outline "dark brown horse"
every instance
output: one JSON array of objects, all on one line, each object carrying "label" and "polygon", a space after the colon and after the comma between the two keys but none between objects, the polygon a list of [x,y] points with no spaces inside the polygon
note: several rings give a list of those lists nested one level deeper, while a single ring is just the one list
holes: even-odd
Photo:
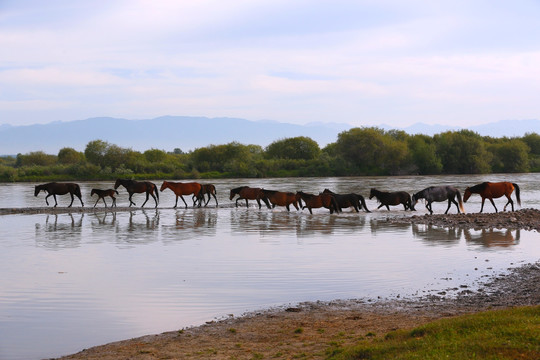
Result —
[{"label": "dark brown horse", "polygon": [[35,190],[34,195],[36,196],[42,191],[48,192],[45,198],[47,206],[48,204],[49,206],[48,199],[49,196],[53,196],[55,201],[54,207],[58,206],[57,205],[57,200],[56,195],[64,195],[69,193],[71,197],[71,202],[68,207],[72,206],[74,199],[74,195],[78,197],[81,203],[81,206],[84,206],[82,199],[81,191],[79,185],[75,183],[62,183],[52,182],[35,186]]},{"label": "dark brown horse", "polygon": [[372,199],[374,196],[380,203],[378,209],[385,205],[387,209],[390,210],[389,205],[396,205],[403,204],[405,210],[415,210],[412,206],[410,194],[404,191],[392,192],[386,192],[380,191],[374,188],[371,188],[369,199]]},{"label": "dark brown horse", "polygon": [[157,209],[159,199],[159,195],[157,187],[154,183],[146,181],[139,181],[123,179],[117,179],[115,183],[114,189],[116,190],[119,186],[124,186],[127,191],[128,191],[130,204],[129,206],[136,205],[132,200],[133,193],[146,193],[146,199],[142,206],[143,208],[151,195],[154,200],[156,205],[155,206]]},{"label": "dark brown horse", "polygon": [[218,205],[218,201],[216,196],[217,194],[216,187],[212,184],[201,184],[201,190],[198,196],[193,195],[193,200],[195,205],[195,201],[199,201],[200,202],[204,200],[205,195],[209,195],[206,201],[204,206],[206,207],[211,198],[211,195],[215,200],[216,204],[216,208]]},{"label": "dark brown horse", "polygon": [[249,207],[248,200],[256,200],[259,206],[259,209],[261,209],[261,200],[266,204],[269,209],[271,208],[268,198],[264,195],[263,189],[259,188],[253,188],[246,186],[235,188],[230,190],[230,200],[232,200],[236,195],[240,196],[235,200],[236,207],[238,207],[238,201],[244,199],[246,200],[246,207]]},{"label": "dark brown horse", "polygon": [[359,209],[363,209],[367,212],[370,212],[367,207],[363,196],[358,194],[353,193],[345,194],[337,194],[328,189],[324,189],[323,194],[329,194],[334,196],[337,202],[341,209],[352,207],[359,213]]},{"label": "dark brown horse", "polygon": [[95,207],[100,199],[102,199],[104,203],[105,207],[107,207],[105,199],[108,196],[112,198],[112,205],[110,206],[116,206],[116,199],[115,194],[118,194],[118,191],[114,189],[108,189],[104,190],[100,189],[95,189],[95,188],[91,190],[91,196],[92,196],[97,193],[98,198],[94,206]]},{"label": "dark brown horse", "polygon": [[298,203],[300,200],[300,206],[302,206],[300,196],[297,194],[290,192],[282,192],[273,190],[269,190],[263,189],[263,193],[268,199],[272,205],[272,208],[275,208],[275,206],[285,206],[288,212],[290,211],[290,207],[291,203],[297,210],[299,210]]},{"label": "dark brown horse", "polygon": [[481,196],[482,200],[480,214],[483,210],[484,204],[486,198],[488,198],[494,207],[496,212],[498,212],[498,210],[494,203],[493,198],[498,198],[503,196],[507,197],[508,201],[504,207],[503,211],[505,211],[507,206],[510,204],[512,208],[512,211],[514,211],[514,205],[512,200],[511,195],[515,188],[516,199],[519,205],[521,205],[520,194],[520,189],[518,185],[514,183],[506,182],[500,182],[494,183],[488,182],[484,182],[471,187],[467,187],[464,193],[463,201],[466,202],[473,193],[477,193]]},{"label": "dark brown horse", "polygon": [[305,193],[301,191],[296,192],[300,197],[306,204],[303,209],[307,208],[312,215],[312,208],[319,208],[324,207],[330,210],[331,215],[334,211],[338,214],[341,210],[334,196],[329,194],[322,194],[317,195]]},{"label": "dark brown horse", "polygon": [[[163,191],[168,188],[174,192],[176,196],[176,200],[174,208],[178,207],[177,206],[178,198],[180,197],[184,203],[186,208],[188,207],[182,195],[188,195],[192,194],[198,198],[202,187],[200,183],[194,182],[186,183],[178,182],[174,182],[164,181],[159,191]],[[199,208],[201,205],[199,202]]]}]

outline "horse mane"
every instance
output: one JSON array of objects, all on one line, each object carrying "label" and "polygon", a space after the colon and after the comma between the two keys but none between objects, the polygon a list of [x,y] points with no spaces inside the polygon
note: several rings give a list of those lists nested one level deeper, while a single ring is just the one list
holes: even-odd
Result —
[{"label": "horse mane", "polygon": [[488,186],[488,182],[484,182],[473,186],[469,188],[471,192],[483,192],[486,188]]},{"label": "horse mane", "polygon": [[263,189],[261,190],[265,193],[274,194],[278,192],[277,190],[273,190]]},{"label": "horse mane", "polygon": [[242,186],[235,188],[231,189],[231,192],[236,193],[237,193],[244,188],[247,188],[247,186]]}]

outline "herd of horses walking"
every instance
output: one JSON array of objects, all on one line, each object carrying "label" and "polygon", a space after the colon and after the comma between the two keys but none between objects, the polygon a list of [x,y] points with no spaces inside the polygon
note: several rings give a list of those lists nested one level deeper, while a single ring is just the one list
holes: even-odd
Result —
[{"label": "herd of horses walking", "polygon": [[[424,199],[426,209],[433,215],[432,203],[448,201],[446,215],[454,203],[458,213],[464,212],[463,203],[467,201],[472,194],[479,194],[482,200],[480,212],[483,212],[485,199],[489,199],[496,212],[499,212],[493,199],[505,196],[508,200],[504,207],[504,212],[509,204],[514,212],[514,203],[511,196],[514,191],[517,201],[521,206],[519,185],[509,182],[485,182],[465,188],[463,199],[458,189],[452,186],[431,186],[411,195],[404,191],[385,192],[372,188],[370,192],[369,199],[375,198],[380,204],[377,209],[385,206],[389,211],[391,206],[403,205],[404,210],[416,210],[415,206],[420,199]],[[290,212],[290,204],[298,210],[307,208],[311,214],[313,208],[324,208],[329,209],[330,213],[338,213],[347,208],[353,208],[357,213],[361,210],[370,212],[362,195],[354,193],[338,194],[326,189],[318,194],[311,194],[300,191],[294,192],[285,192],[245,186],[230,189],[230,201],[236,197],[235,204],[238,208],[238,202],[244,200],[248,208],[248,200],[256,200],[260,210],[263,203],[270,209],[283,205]],[[130,207],[136,205],[132,198],[134,194],[146,193],[146,198],[141,207],[152,197],[157,208],[159,201],[159,194],[157,185],[148,181],[139,181],[123,179],[117,179],[113,189],[91,189],[91,196],[98,195],[94,208],[101,199],[107,208],[105,197],[110,197],[112,201],[112,206],[116,206],[116,197],[119,193],[117,189],[121,186],[125,188],[129,196]],[[184,183],[180,182],[163,181],[159,191],[170,189],[176,196],[174,208],[177,207],[179,198],[188,206],[183,196],[192,195],[193,206],[207,206],[213,196],[217,207],[218,205],[216,187],[212,184],[202,184],[195,182]],[[71,198],[70,208],[73,204],[75,195],[84,207],[81,192],[79,185],[75,183],[66,183],[52,182],[35,186],[35,197],[42,191],[47,193],[45,200],[49,206],[48,197],[53,196],[56,208],[57,204],[56,195],[63,195],[70,194]]]}]

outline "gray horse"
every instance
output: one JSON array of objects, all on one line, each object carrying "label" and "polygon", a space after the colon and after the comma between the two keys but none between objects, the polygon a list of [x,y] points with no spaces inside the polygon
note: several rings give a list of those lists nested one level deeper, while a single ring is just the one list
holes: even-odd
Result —
[{"label": "gray horse", "polygon": [[[432,202],[440,202],[448,200],[448,206],[444,214],[447,214],[453,202],[456,206],[458,213],[463,212],[464,214],[463,202],[459,190],[454,187],[450,186],[431,186],[420,191],[416,193],[412,196],[412,207],[413,209],[419,199],[423,198],[426,202],[426,207],[431,214],[433,214],[432,206]],[[458,201],[454,200],[457,196]]]}]

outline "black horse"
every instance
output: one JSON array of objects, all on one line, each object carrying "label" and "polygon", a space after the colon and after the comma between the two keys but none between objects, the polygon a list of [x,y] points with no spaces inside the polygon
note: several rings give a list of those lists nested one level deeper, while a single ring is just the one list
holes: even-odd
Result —
[{"label": "black horse", "polygon": [[328,189],[324,189],[323,194],[330,194],[334,196],[337,202],[341,209],[351,207],[351,206],[359,213],[359,209],[363,209],[369,213],[370,211],[367,207],[363,196],[358,194],[353,193],[345,194],[337,194]]},{"label": "black horse", "polygon": [[405,210],[414,210],[414,207],[412,206],[411,197],[408,193],[404,191],[392,192],[386,192],[380,191],[374,188],[371,188],[369,199],[376,197],[380,204],[378,207],[379,210],[382,206],[386,206],[387,209],[390,210],[389,205],[396,205],[403,204]]},{"label": "black horse", "polygon": [[72,206],[74,199],[74,195],[78,197],[81,203],[81,206],[84,206],[82,199],[81,191],[79,185],[75,183],[62,183],[52,182],[35,186],[35,190],[34,195],[36,196],[42,191],[46,191],[47,195],[45,198],[47,206],[48,204],[49,206],[48,199],[49,196],[53,196],[55,201],[54,207],[58,206],[57,205],[57,200],[56,195],[64,195],[69,193],[71,197],[71,202],[68,207]]},{"label": "black horse", "polygon": [[159,199],[159,195],[157,186],[154,183],[146,181],[139,181],[123,179],[117,179],[115,183],[114,189],[116,190],[119,186],[124,186],[128,192],[129,196],[130,205],[137,205],[132,201],[132,197],[134,193],[146,193],[146,199],[142,206],[143,208],[151,195],[154,200],[156,205],[155,206],[157,209]]}]

